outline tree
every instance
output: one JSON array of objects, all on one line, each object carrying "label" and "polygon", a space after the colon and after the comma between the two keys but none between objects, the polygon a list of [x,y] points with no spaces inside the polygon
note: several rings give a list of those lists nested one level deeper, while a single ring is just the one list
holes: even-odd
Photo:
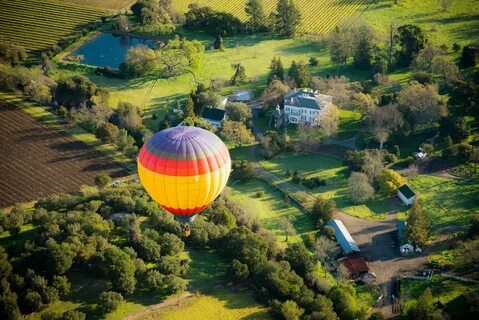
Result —
[{"label": "tree", "polygon": [[96,85],[91,82],[87,77],[80,75],[69,78],[60,79],[57,83],[57,86],[55,92],[55,99],[59,104],[64,106],[69,109],[73,107],[84,106],[91,106],[92,102],[91,100],[97,90]]},{"label": "tree", "polygon": [[149,270],[146,272],[145,283],[146,287],[150,290],[158,292],[162,292],[164,285],[164,277],[159,271],[155,270]]},{"label": "tree", "polygon": [[334,28],[330,35],[328,39],[330,51],[330,58],[332,63],[338,65],[346,65],[348,58],[351,56],[353,47],[353,38],[352,34],[347,26],[339,25]]},{"label": "tree", "polygon": [[186,107],[185,118],[189,118],[190,117],[194,118],[196,116],[194,110],[194,104],[193,99],[191,95],[189,95]]},{"label": "tree", "polygon": [[394,62],[395,56],[395,48],[398,41],[398,35],[397,37],[398,30],[395,24],[396,23],[390,23],[388,26],[387,48],[386,50],[387,60],[387,69],[391,71]]},{"label": "tree", "polygon": [[409,212],[407,219],[406,232],[409,239],[416,245],[422,247],[426,245],[428,239],[429,229],[429,220],[420,203],[416,198]]},{"label": "tree", "polygon": [[280,310],[285,320],[299,320],[303,313],[304,313],[304,309],[300,308],[295,301],[289,300],[288,300],[281,304]]},{"label": "tree", "polygon": [[125,64],[122,70],[125,76],[135,77],[144,75],[154,70],[157,60],[157,55],[155,51],[147,46],[143,45],[139,45],[134,47],[129,48],[126,54],[125,59]]},{"label": "tree", "polygon": [[356,203],[363,203],[370,199],[374,198],[374,189],[369,182],[368,176],[361,172],[352,172],[350,177],[348,180],[348,189],[347,187],[348,197]]},{"label": "tree", "polygon": [[120,33],[125,33],[129,31],[129,22],[125,15],[120,15],[118,18],[117,24],[117,28]]},{"label": "tree", "polygon": [[369,94],[365,94],[361,92],[352,95],[351,100],[352,108],[361,115],[361,119],[364,119],[370,112],[374,111],[375,107],[377,103]]},{"label": "tree", "polygon": [[0,317],[1,319],[10,320],[18,320],[23,319],[18,306],[17,303],[17,299],[16,295],[10,294],[12,295],[4,295],[0,296]]},{"label": "tree", "polygon": [[1,40],[0,43],[0,63],[5,64],[9,64],[13,66],[17,65],[21,62],[26,60],[28,56],[24,48],[20,46],[14,44],[10,42],[5,41]]},{"label": "tree", "polygon": [[106,174],[100,174],[96,176],[95,177],[95,185],[102,189],[111,184],[112,179]]},{"label": "tree", "polygon": [[229,103],[227,104],[225,109],[226,111],[226,115],[228,119],[234,121],[241,122],[247,125],[250,120],[251,120],[252,116],[251,110],[249,106],[243,103],[237,102],[239,103]]},{"label": "tree", "polygon": [[426,37],[421,28],[417,26],[408,24],[407,25],[403,25],[398,28],[397,38],[402,49],[398,53],[398,64],[401,66],[408,66],[412,61],[414,56],[425,46],[426,42]]},{"label": "tree", "polygon": [[242,263],[238,260],[233,258],[232,262],[230,269],[231,267],[231,272],[234,278],[240,281],[244,281],[248,278],[249,274],[248,266],[247,265]]},{"label": "tree", "polygon": [[479,212],[476,212],[470,219],[470,224],[471,224],[468,231],[468,236],[469,238],[473,238],[477,236],[479,236]]},{"label": "tree", "polygon": [[174,77],[179,75],[186,70],[186,67],[190,64],[184,53],[176,49],[170,49],[166,48],[161,50],[158,56],[158,62],[162,68],[162,74],[167,78]]},{"label": "tree", "polygon": [[290,90],[290,88],[280,80],[273,80],[264,91],[262,95],[261,99],[264,105],[268,107],[274,107],[283,103],[284,97]]},{"label": "tree", "polygon": [[431,290],[427,287],[426,289],[419,298],[407,311],[406,315],[406,319],[411,320],[444,320],[446,319],[441,310],[436,308],[432,294]]},{"label": "tree", "polygon": [[241,146],[246,144],[250,144],[254,142],[254,138],[250,130],[246,128],[244,124],[240,122],[225,120],[222,125],[221,135],[227,140],[232,142],[237,146]]},{"label": "tree", "polygon": [[330,239],[324,236],[318,238],[314,248],[314,257],[321,261],[324,265],[328,262],[333,261],[335,257],[339,254],[340,250],[337,242]]},{"label": "tree", "polygon": [[386,169],[379,175],[378,179],[379,191],[382,195],[386,196],[390,196],[397,192],[398,188],[407,183],[406,179],[404,178],[398,173],[390,169]]},{"label": "tree", "polygon": [[280,57],[276,58],[277,57],[274,57],[271,62],[269,69],[270,69],[268,76],[268,86],[274,80],[279,80],[284,81],[284,68]]},{"label": "tree", "polygon": [[299,9],[295,4],[293,0],[279,0],[277,4],[276,11],[274,14],[274,31],[283,36],[290,37],[294,36],[301,21],[301,14]]},{"label": "tree", "polygon": [[311,308],[314,310],[311,314],[310,318],[306,318],[304,319],[317,320],[339,320],[338,316],[334,310],[332,301],[326,297],[322,295],[318,295],[316,299],[314,300]]},{"label": "tree", "polygon": [[364,161],[360,170],[365,173],[368,177],[371,183],[375,181],[375,180],[384,169],[384,165],[383,156],[381,152],[376,149],[372,149],[374,150],[369,150],[365,152],[364,157]]},{"label": "tree", "polygon": [[284,218],[281,218],[279,222],[280,227],[283,231],[286,238],[285,241],[288,242],[289,236],[295,236],[296,234],[296,229],[295,229],[293,224],[288,219]]},{"label": "tree", "polygon": [[319,125],[320,131],[320,133],[327,137],[335,136],[338,130],[339,120],[339,111],[336,105],[330,105],[324,113],[321,120]]},{"label": "tree", "polygon": [[301,88],[309,87],[311,80],[311,75],[307,64],[301,61],[296,63],[293,59],[291,66],[289,70],[288,75],[294,82],[296,87]]},{"label": "tree", "polygon": [[372,110],[368,114],[367,123],[369,131],[371,132],[374,137],[380,144],[379,148],[382,149],[384,144],[392,133],[398,130],[402,127],[404,123],[402,114],[399,111],[397,107],[393,105],[382,107],[378,107]]},{"label": "tree", "polygon": [[458,160],[462,163],[468,163],[477,160],[477,153],[474,148],[474,147],[467,143],[462,143],[458,145],[457,152]]},{"label": "tree", "polygon": [[460,63],[463,67],[467,68],[471,67],[475,67],[477,62],[477,48],[476,48],[472,46],[464,46],[461,54]]},{"label": "tree", "polygon": [[221,51],[224,51],[225,47],[224,46],[224,41],[221,35],[217,35],[217,36],[214,43],[214,48]]},{"label": "tree", "polygon": [[325,222],[331,220],[336,209],[336,204],[333,199],[329,199],[327,200],[319,196],[318,196],[315,201],[312,208],[311,213],[315,216],[319,223],[320,222]]},{"label": "tree", "polygon": [[253,167],[250,161],[246,160],[234,160],[232,164],[232,167],[231,178],[234,179],[242,181],[246,181],[252,179],[254,176],[254,172]]},{"label": "tree", "polygon": [[368,320],[384,320],[386,319],[382,313],[380,312],[376,312],[372,313],[369,317]]},{"label": "tree", "polygon": [[413,81],[408,87],[402,89],[398,96],[399,107],[406,111],[409,122],[414,130],[418,125],[434,123],[444,116],[447,114],[447,110],[445,102],[439,94],[436,87],[431,85],[423,85]]},{"label": "tree", "polygon": [[353,62],[355,67],[362,69],[367,69],[371,68],[372,64],[374,49],[374,39],[375,37],[373,29],[366,24],[360,24],[356,26],[352,32],[355,34],[355,42],[353,52]]},{"label": "tree", "polygon": [[248,0],[245,5],[245,12],[249,18],[247,22],[247,28],[252,32],[264,31],[266,28],[266,16],[264,10],[263,5],[261,0]]},{"label": "tree", "polygon": [[109,292],[102,292],[99,296],[99,305],[103,312],[108,313],[115,311],[120,305],[123,301],[123,296],[119,293],[111,291],[107,291]]},{"label": "tree", "polygon": [[245,69],[243,65],[240,63],[236,63],[238,64],[232,64],[231,66],[234,70],[234,74],[230,80],[231,85],[235,86],[246,79]]},{"label": "tree", "polygon": [[302,241],[290,245],[286,248],[285,253],[285,258],[290,264],[294,271],[299,275],[303,277],[307,274],[313,271],[316,263],[313,258],[310,254],[310,252]]},{"label": "tree", "polygon": [[107,274],[111,280],[112,286],[114,289],[126,294],[131,294],[134,290],[136,285],[135,272],[135,266],[130,256],[126,253],[120,249],[114,246],[112,246],[104,251],[103,258],[104,262],[102,264],[106,269]]}]

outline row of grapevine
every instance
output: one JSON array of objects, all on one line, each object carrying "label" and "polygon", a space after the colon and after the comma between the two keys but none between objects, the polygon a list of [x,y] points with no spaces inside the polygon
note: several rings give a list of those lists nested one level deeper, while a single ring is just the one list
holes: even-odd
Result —
[{"label": "row of grapevine", "polygon": [[84,6],[87,7],[91,7],[111,10],[115,11],[119,11],[121,10],[130,8],[132,4],[133,4],[137,1],[135,0],[60,0],[58,1],[71,3]]},{"label": "row of grapevine", "polygon": [[81,27],[98,20],[103,16],[107,14],[106,10],[94,9],[62,1],[40,0],[0,0],[0,22],[0,38],[6,39],[25,47],[27,51],[31,52],[43,50],[49,48],[58,43],[58,41],[76,32],[80,31]]},{"label": "row of grapevine", "polygon": [[[327,34],[340,22],[344,20],[352,19],[358,15],[361,11],[365,9],[372,0],[295,0],[302,14],[302,23],[298,32],[316,34]],[[243,20],[247,19],[244,10],[244,6],[247,0],[231,0],[227,1],[221,0],[178,0],[173,2],[179,12],[186,12],[190,3],[198,3],[201,5],[209,6],[216,10],[231,13]],[[262,0],[267,14],[274,11],[278,0]]]}]

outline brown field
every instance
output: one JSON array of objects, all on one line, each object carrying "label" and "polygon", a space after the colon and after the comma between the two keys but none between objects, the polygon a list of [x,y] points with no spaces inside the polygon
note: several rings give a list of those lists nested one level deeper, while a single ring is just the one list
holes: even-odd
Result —
[{"label": "brown field", "polygon": [[46,126],[38,122],[30,115],[10,104],[0,102],[0,207],[6,207],[18,202],[28,202],[50,194],[78,191],[82,184],[93,184],[95,175],[104,172],[114,178],[128,174],[127,170],[118,164],[113,162],[93,148],[81,142],[75,140],[65,133]]}]

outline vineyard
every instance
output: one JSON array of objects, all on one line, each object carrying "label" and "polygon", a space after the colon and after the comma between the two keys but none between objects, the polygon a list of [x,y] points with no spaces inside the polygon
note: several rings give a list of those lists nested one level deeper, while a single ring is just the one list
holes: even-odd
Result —
[{"label": "vineyard", "polygon": [[75,140],[65,133],[38,123],[32,116],[10,104],[0,102],[0,177],[0,207],[8,206],[18,202],[27,202],[49,194],[78,191],[82,184],[93,184],[94,177],[102,171],[114,177],[123,176],[128,173],[123,167],[107,159],[103,154],[81,142]]},{"label": "vineyard", "polygon": [[[332,30],[339,22],[357,17],[360,13],[364,11],[371,2],[371,0],[295,0],[301,12],[303,19],[302,24],[299,29],[300,33],[325,34]],[[207,5],[218,11],[222,11],[231,13],[243,20],[247,18],[244,11],[244,7],[246,0],[231,0],[227,1],[221,0],[178,0],[174,2],[180,12],[187,12],[189,4],[197,2],[201,5]],[[268,14],[274,10],[278,0],[263,0],[265,9]]]},{"label": "vineyard", "polygon": [[117,11],[130,8],[132,4],[136,2],[136,0],[58,0],[61,2],[66,2],[81,5],[90,7],[94,7],[104,9],[115,11]]},{"label": "vineyard", "polygon": [[99,9],[94,9],[69,3],[46,0],[0,0],[0,38],[9,40],[16,44],[24,47],[29,52],[38,52],[42,50],[47,49],[58,43],[58,41],[80,30],[82,26],[100,19],[107,11]]}]

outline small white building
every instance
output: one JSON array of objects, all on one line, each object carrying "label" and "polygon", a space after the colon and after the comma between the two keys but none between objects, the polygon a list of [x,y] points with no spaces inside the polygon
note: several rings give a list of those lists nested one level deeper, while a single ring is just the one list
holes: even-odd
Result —
[{"label": "small white building", "polygon": [[235,90],[231,96],[230,94],[229,101],[234,102],[241,102],[246,103],[252,100],[253,100],[253,95],[251,91],[247,90],[236,90],[236,92]]},{"label": "small white building", "polygon": [[397,224],[397,233],[399,245],[399,247],[401,255],[406,255],[414,253],[414,248],[410,241],[407,238],[406,234],[406,230],[407,222],[405,221],[399,221]]},{"label": "small white building", "polygon": [[324,95],[309,89],[301,89],[299,90],[295,89],[286,94],[284,101],[284,111],[285,119],[288,123],[297,124],[305,124],[315,126],[319,125],[326,111],[332,104],[332,96]]},{"label": "small white building", "polygon": [[214,108],[210,108],[206,107],[202,115],[202,117],[204,120],[217,128],[221,128],[222,127],[222,123],[225,119],[226,115],[225,114],[225,110],[223,109]]},{"label": "small white building", "polygon": [[406,184],[404,184],[404,185],[398,188],[398,196],[404,204],[408,205],[408,206],[412,205],[414,201],[416,198],[416,193]]}]

